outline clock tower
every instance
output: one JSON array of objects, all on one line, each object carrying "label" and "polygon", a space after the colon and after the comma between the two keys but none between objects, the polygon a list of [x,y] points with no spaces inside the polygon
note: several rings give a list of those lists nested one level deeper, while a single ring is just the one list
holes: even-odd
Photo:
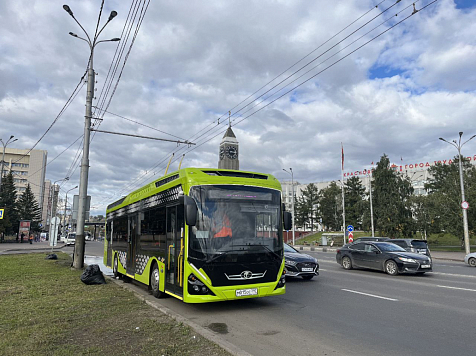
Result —
[{"label": "clock tower", "polygon": [[238,156],[239,152],[238,147],[238,142],[235,135],[230,125],[224,135],[219,147],[219,154],[218,169],[228,169],[239,170],[239,163]]}]

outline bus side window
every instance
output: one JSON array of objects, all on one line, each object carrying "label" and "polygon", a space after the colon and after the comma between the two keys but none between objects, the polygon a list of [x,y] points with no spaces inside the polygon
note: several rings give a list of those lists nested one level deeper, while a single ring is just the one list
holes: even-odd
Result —
[{"label": "bus side window", "polygon": [[165,250],[165,243],[166,233],[165,229],[166,225],[165,211],[166,211],[165,207],[156,207],[143,212],[142,217],[141,224],[141,228],[140,243],[141,249],[148,250]]},{"label": "bus side window", "polygon": [[128,220],[127,216],[125,216],[114,220],[113,224],[114,228],[112,234],[113,232],[113,245],[116,247],[126,247],[127,245],[128,233]]}]

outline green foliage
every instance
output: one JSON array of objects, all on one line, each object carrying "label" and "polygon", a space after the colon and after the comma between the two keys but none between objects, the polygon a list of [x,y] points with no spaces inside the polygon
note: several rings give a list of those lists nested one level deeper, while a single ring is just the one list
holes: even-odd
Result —
[{"label": "green foliage", "polygon": [[321,190],[320,209],[320,213],[322,220],[323,225],[326,230],[330,230],[337,231],[341,229],[342,223],[342,207],[341,190],[334,181],[326,189]]},{"label": "green foliage", "polygon": [[312,232],[317,225],[318,219],[317,215],[318,211],[317,205],[320,203],[319,202],[320,195],[317,187],[312,183],[307,185],[306,189],[302,192],[302,196],[296,201],[295,212],[295,224],[298,226],[310,229]]},{"label": "green foliage", "polygon": [[408,200],[413,192],[413,188],[408,178],[404,178],[391,168],[389,158],[384,154],[378,163],[373,175],[373,180],[372,184],[373,194],[374,220],[376,231],[380,231],[381,236],[396,237],[411,236],[414,230],[411,207]]},{"label": "green foliage", "polygon": [[26,189],[17,201],[18,213],[20,220],[31,220],[31,231],[40,231],[41,229],[39,225],[41,221],[41,211],[31,189],[30,185],[29,183]]},{"label": "green foliage", "polygon": [[6,176],[2,178],[2,182],[0,196],[0,207],[4,208],[4,218],[0,222],[0,232],[3,232],[7,235],[15,235],[18,231],[18,220],[19,222],[16,200],[16,192],[14,184],[12,172],[10,171]]},{"label": "green foliage", "polygon": [[[428,191],[431,202],[427,208],[430,212],[434,220],[434,230],[445,231],[457,236],[463,239],[463,223],[461,203],[461,191],[459,171],[459,160],[457,155],[448,165],[437,164],[429,169],[431,177],[425,187]],[[470,207],[467,211],[468,217],[468,225],[470,233],[474,233],[475,226],[476,212],[474,205],[476,201],[476,168],[467,161],[463,161],[462,165],[465,193],[465,199],[470,203]]]}]

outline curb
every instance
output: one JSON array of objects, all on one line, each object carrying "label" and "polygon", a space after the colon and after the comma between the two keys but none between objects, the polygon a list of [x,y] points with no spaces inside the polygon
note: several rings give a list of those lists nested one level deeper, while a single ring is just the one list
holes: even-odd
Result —
[{"label": "curb", "polygon": [[139,299],[143,301],[148,305],[179,322],[186,324],[203,337],[213,342],[234,356],[253,356],[235,345],[223,339],[208,329],[192,321],[168,308],[160,304],[160,301],[155,297],[148,295],[144,295],[133,288],[134,284],[126,284],[112,277],[104,275],[105,278],[115,283],[119,286],[132,292]]}]

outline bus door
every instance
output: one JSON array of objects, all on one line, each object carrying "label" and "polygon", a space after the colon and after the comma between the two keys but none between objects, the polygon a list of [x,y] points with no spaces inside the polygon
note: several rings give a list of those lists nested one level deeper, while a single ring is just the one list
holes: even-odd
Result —
[{"label": "bus door", "polygon": [[128,217],[128,234],[127,257],[127,263],[126,274],[133,276],[135,275],[135,262],[136,258],[135,258],[137,247],[137,242],[138,238],[137,233],[138,227],[137,218],[138,218],[137,214],[133,214]]},{"label": "bus door", "polygon": [[183,206],[181,209],[179,204],[174,206],[167,207],[167,240],[166,247],[167,245],[166,284],[166,290],[179,296],[183,296],[183,274],[184,252],[185,247],[184,244],[184,223]]}]

